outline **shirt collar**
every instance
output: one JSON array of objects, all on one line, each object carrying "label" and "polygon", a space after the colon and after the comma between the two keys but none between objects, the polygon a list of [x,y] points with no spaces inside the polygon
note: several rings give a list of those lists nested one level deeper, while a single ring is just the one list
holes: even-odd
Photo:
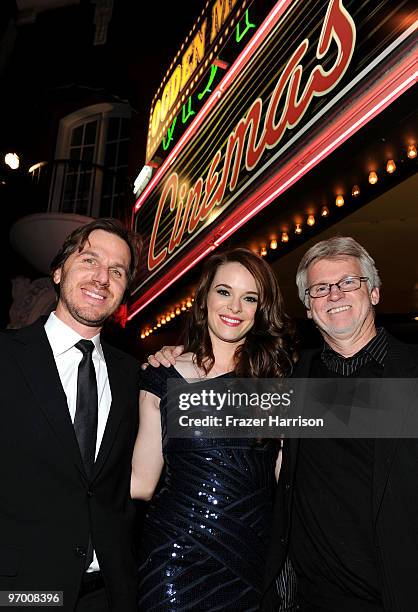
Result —
[{"label": "shirt collar", "polygon": [[383,327],[377,328],[377,333],[362,349],[352,356],[347,359],[335,351],[325,342],[324,345],[321,356],[325,363],[329,357],[339,358],[340,360],[345,361],[353,360],[362,354],[367,353],[380,365],[383,366],[387,352],[387,348],[388,344],[386,331]]},{"label": "shirt collar", "polygon": [[[63,354],[72,348],[80,340],[84,338],[62,321],[52,312],[49,316],[44,327],[55,358]],[[104,361],[104,355],[100,340],[100,333],[89,339],[94,343],[94,345],[100,358]]]}]

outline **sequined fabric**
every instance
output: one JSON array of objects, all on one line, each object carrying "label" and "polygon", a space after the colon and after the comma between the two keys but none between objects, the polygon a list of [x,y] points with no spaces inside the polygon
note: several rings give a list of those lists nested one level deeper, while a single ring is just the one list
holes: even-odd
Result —
[{"label": "sequined fabric", "polygon": [[[194,611],[223,611],[248,612],[257,610],[260,599],[267,545],[270,531],[273,492],[275,487],[274,470],[278,447],[275,441],[258,442],[245,439],[169,439],[164,447],[165,471],[161,488],[150,503],[145,520],[140,551],[142,561],[139,568],[139,610],[143,612]],[[162,398],[160,408],[164,419],[164,395],[167,376],[179,376],[175,370],[160,368],[147,374],[142,386]]]}]

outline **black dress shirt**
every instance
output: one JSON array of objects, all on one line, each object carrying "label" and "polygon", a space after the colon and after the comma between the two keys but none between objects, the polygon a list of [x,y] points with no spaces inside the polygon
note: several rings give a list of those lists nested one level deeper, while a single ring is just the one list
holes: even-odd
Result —
[{"label": "black dress shirt", "polygon": [[373,361],[383,368],[385,359],[388,351],[388,342],[386,333],[384,328],[378,328],[376,336],[370,340],[368,344],[361,349],[358,353],[348,358],[346,358],[334,351],[326,342],[321,354],[321,360],[330,371],[340,376],[350,376],[355,375],[362,366]]}]

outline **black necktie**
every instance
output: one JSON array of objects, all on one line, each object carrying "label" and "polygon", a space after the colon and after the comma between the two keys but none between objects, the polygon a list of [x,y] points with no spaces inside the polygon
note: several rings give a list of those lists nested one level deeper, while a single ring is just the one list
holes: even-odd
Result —
[{"label": "black necktie", "polygon": [[93,342],[89,340],[82,340],[74,345],[83,355],[78,370],[77,390],[76,411],[74,421],[74,428],[86,471],[90,478],[95,459],[98,415],[98,401],[96,375],[92,357],[94,346]]}]

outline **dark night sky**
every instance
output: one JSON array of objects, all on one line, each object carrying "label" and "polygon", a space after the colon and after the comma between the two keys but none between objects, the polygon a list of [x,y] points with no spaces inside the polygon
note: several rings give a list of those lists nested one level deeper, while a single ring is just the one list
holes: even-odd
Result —
[{"label": "dark night sky", "polygon": [[[151,101],[168,67],[203,7],[204,3],[200,0],[187,0],[159,3],[119,0],[114,0],[113,17],[108,29],[108,45],[92,49],[94,5],[81,1],[76,12],[72,6],[57,13],[49,12],[39,14],[36,25],[20,26],[13,54],[5,72],[1,77],[0,152],[10,147],[21,150],[23,155],[36,142],[42,142],[43,135],[39,133],[41,123],[36,118],[43,120],[58,95],[62,96],[62,90],[74,84],[94,90],[104,88],[106,92],[129,100],[138,113],[137,120],[142,127],[142,139],[145,140]],[[137,160],[142,164],[145,153],[145,144]]]}]

